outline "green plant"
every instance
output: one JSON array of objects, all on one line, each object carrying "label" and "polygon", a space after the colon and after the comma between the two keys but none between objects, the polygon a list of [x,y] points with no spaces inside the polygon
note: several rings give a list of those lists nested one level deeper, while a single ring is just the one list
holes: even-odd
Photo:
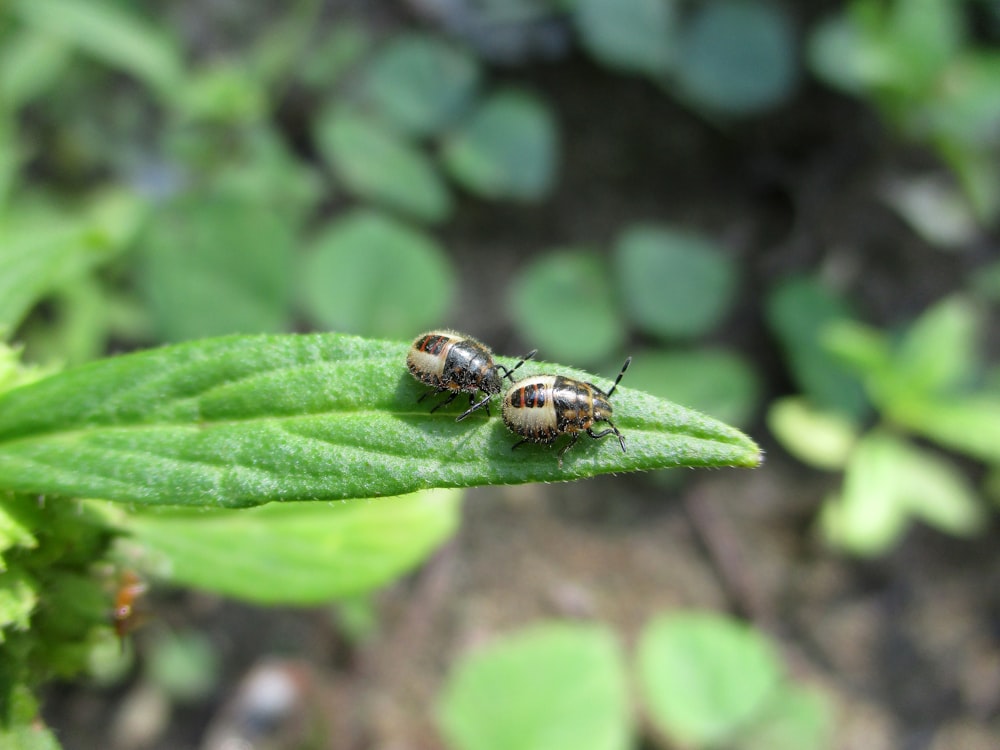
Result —
[{"label": "green plant", "polygon": [[1000,57],[995,48],[977,45],[970,24],[972,2],[892,0],[852,0],[842,12],[831,17],[813,32],[809,47],[811,66],[816,74],[835,87],[873,102],[884,118],[906,137],[932,147],[953,170],[982,224],[988,224],[1000,214],[1000,169],[996,168],[1000,143]]},{"label": "green plant", "polygon": [[[625,457],[608,445],[577,451],[560,471],[551,450],[510,451],[511,439],[499,419],[477,418],[456,424],[453,409],[432,414],[415,404],[421,388],[404,369],[407,344],[322,333],[298,336],[252,336],[202,340],[100,361],[38,379],[9,362],[8,390],[0,396],[0,475],[4,572],[0,612],[4,672],[0,677],[0,707],[5,727],[13,727],[17,697],[51,674],[69,674],[81,667],[88,642],[109,637],[108,600],[92,570],[105,560],[118,559],[168,580],[266,603],[314,603],[373,590],[415,565],[452,533],[457,522],[458,494],[441,490],[374,503],[311,503],[404,494],[424,489],[576,478],[606,472],[674,466],[757,465],[759,449],[739,432],[709,418],[625,388],[615,395],[619,426],[629,434],[629,452]],[[567,369],[569,374],[594,381],[593,375]]]},{"label": "green plant", "polygon": [[[526,750],[534,748],[572,747],[581,750],[624,750],[637,732],[628,709],[628,674],[616,634],[603,624],[543,623],[501,639],[466,657],[454,668],[438,701],[437,722],[453,750]],[[829,704],[821,693],[786,680],[772,645],[757,631],[723,616],[697,613],[662,614],[646,625],[636,649],[634,669],[639,698],[655,734],[684,747],[742,750],[808,750],[827,747],[832,730]]]},{"label": "green plant", "polygon": [[[799,383],[806,396],[780,399],[770,407],[768,419],[772,431],[795,456],[822,469],[845,471],[843,488],[824,504],[820,523],[828,540],[859,555],[877,555],[897,542],[912,520],[919,520],[954,535],[970,535],[982,530],[987,516],[976,492],[957,465],[942,454],[915,445],[910,436],[918,436],[988,464],[1000,463],[1000,397],[982,386],[983,367],[976,354],[982,315],[970,299],[957,295],[941,301],[922,314],[898,339],[849,319],[813,315],[808,318],[824,348],[798,351]],[[806,296],[789,297],[789,289],[805,290],[811,282],[797,281],[775,293],[772,309],[773,324],[790,347],[805,330],[793,326],[791,318],[799,317],[797,300],[805,304]],[[831,399],[830,375],[840,379],[856,379],[879,417],[879,424],[864,431],[855,399]],[[805,362],[833,357],[841,366],[825,378],[817,378],[818,370]]]}]

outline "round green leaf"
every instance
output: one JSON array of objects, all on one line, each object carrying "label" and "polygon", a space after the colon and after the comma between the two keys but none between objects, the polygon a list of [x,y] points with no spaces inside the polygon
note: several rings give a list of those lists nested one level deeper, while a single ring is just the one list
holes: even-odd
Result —
[{"label": "round green leaf", "polygon": [[673,62],[676,48],[675,31],[676,4],[672,0],[576,0],[574,7],[574,20],[586,48],[596,58],[611,67],[657,75],[664,74]]},{"label": "round green leaf", "polygon": [[738,746],[740,750],[826,750],[833,746],[834,708],[826,695],[818,690],[789,684],[781,687],[771,700],[763,717],[759,718],[746,734],[742,735]]},{"label": "round green leaf", "polygon": [[480,73],[476,59],[438,38],[421,33],[397,36],[372,62],[365,78],[363,95],[385,119],[401,131],[418,136],[436,133],[454,121],[468,106],[478,84]]},{"label": "round green leaf", "polygon": [[790,96],[796,84],[797,68],[794,32],[786,12],[768,3],[751,0],[721,0],[698,5],[694,16],[683,32],[677,68],[678,81],[684,93],[698,105],[727,114],[740,115],[752,114],[778,105]]},{"label": "round green leaf", "polygon": [[452,209],[451,196],[432,163],[421,151],[372,118],[335,108],[326,114],[320,122],[318,136],[321,149],[349,190],[360,197],[372,200],[426,222],[441,222],[450,215]]},{"label": "round green leaf", "polygon": [[651,225],[640,225],[629,230],[620,237],[615,249],[615,266],[625,310],[636,326],[651,334],[665,338],[693,338],[706,334],[718,324],[732,302],[737,276],[735,265],[719,246],[698,235]]},{"label": "round green leaf", "polygon": [[487,198],[506,198],[527,201],[537,201],[548,193],[553,182],[557,157],[558,136],[555,124],[546,105],[536,97],[521,91],[504,91],[493,95],[482,103],[456,133],[446,141],[443,154],[444,163],[454,178],[470,191]]},{"label": "round green leaf", "polygon": [[629,745],[629,715],[625,675],[619,649],[612,633],[599,626],[550,624],[536,627],[500,641],[462,661],[450,677],[438,705],[438,724],[454,750],[625,750]]},{"label": "round green leaf", "polygon": [[758,632],[743,624],[717,615],[695,613],[660,617],[647,626],[641,637],[638,649],[638,668],[640,689],[654,725],[668,737],[681,745],[702,747],[720,745],[734,738],[735,733],[760,714],[780,684],[780,666],[771,646]]},{"label": "round green leaf", "polygon": [[410,338],[418,331],[438,323],[451,305],[455,287],[455,276],[441,247],[429,237],[387,216],[367,210],[360,210],[335,221],[322,233],[302,260],[301,279],[304,306],[314,321],[330,329],[372,335]]},{"label": "round green leaf", "polygon": [[524,340],[529,341],[548,357],[561,358],[572,361],[595,362],[609,357],[624,341],[624,328],[608,277],[607,265],[601,257],[582,250],[567,250],[548,254],[527,265],[513,282],[509,297],[510,313]]},{"label": "round green leaf", "polygon": [[628,375],[630,386],[703,412],[735,425],[746,425],[759,401],[760,386],[756,374],[742,358],[731,352],[718,350],[662,352],[646,351],[634,356]]}]

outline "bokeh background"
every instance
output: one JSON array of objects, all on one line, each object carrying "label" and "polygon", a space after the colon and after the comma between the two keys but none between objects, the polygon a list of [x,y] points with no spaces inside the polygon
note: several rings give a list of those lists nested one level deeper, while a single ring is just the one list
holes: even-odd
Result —
[{"label": "bokeh background", "polygon": [[[153,585],[144,619],[118,666],[48,689],[42,713],[66,748],[228,748],[240,732],[261,748],[865,748],[997,748],[1000,744],[1000,575],[995,504],[1000,497],[1000,369],[997,364],[1000,287],[1000,3],[995,0],[862,0],[804,3],[757,0],[317,0],[263,1],[10,0],[0,8],[0,321],[27,361],[55,369],[150,346],[230,333],[334,331],[407,341],[435,325],[468,332],[510,357],[538,347],[541,358],[611,377],[631,354],[625,383],[740,426],[768,450],[758,470],[684,471],[466,491],[455,535],[405,578],[362,595],[311,608],[256,607],[200,590]],[[597,688],[577,701],[573,688],[594,682]]]}]

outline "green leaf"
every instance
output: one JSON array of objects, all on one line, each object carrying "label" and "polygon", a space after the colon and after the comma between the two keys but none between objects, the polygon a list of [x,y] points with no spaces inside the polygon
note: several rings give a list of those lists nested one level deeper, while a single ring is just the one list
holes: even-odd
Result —
[{"label": "green leaf", "polygon": [[631,745],[626,681],[620,651],[613,634],[605,628],[591,625],[545,624],[508,637],[464,659],[450,676],[438,706],[438,724],[454,750],[625,750]]},{"label": "green leaf", "polygon": [[327,328],[361,334],[404,338],[440,322],[452,305],[456,289],[455,274],[443,250],[433,238],[389,217],[372,211],[358,210],[334,221],[322,232],[301,260],[300,281],[303,305],[312,319]]},{"label": "green leaf", "polygon": [[701,747],[714,746],[734,740],[747,723],[760,714],[780,684],[780,665],[771,645],[756,631],[744,624],[713,614],[689,613],[659,617],[648,624],[641,636],[637,652],[639,685],[643,699],[654,725],[673,742]]},{"label": "green leaf", "polygon": [[183,90],[184,67],[176,43],[160,29],[109,3],[90,0],[12,0],[11,9],[28,25],[72,44],[108,64],[126,71],[167,97]]},{"label": "green leaf", "polygon": [[[369,28],[360,23],[343,19],[339,19],[337,25],[323,29],[326,35],[304,59],[299,59],[300,77],[305,84],[312,87],[328,90],[367,52],[371,44],[371,33]],[[293,59],[302,58],[301,47],[297,47],[289,57]]]},{"label": "green leaf", "polygon": [[256,77],[253,71],[247,69],[244,60],[222,60],[203,66],[192,72],[182,89],[175,94],[175,108],[191,120],[216,122],[223,124],[239,125],[262,122],[267,115],[269,105],[263,83]]},{"label": "green leaf", "polygon": [[480,72],[475,58],[437,37],[424,34],[405,34],[394,37],[371,63],[364,80],[362,94],[384,118],[402,132],[417,136],[423,136],[437,133],[450,124],[468,107],[479,81]]},{"label": "green leaf", "polygon": [[947,82],[926,105],[926,110],[921,114],[930,120],[928,127],[936,134],[960,142],[976,149],[988,149],[997,145],[1000,125],[1000,53],[994,49],[987,51],[965,49],[961,56],[952,62],[945,71]]},{"label": "green leaf", "polygon": [[558,133],[551,114],[543,101],[525,92],[509,90],[495,93],[481,103],[468,119],[444,144],[443,159],[445,165],[455,179],[472,192],[490,199],[510,199],[530,202],[540,200],[549,193],[554,179],[558,152]]},{"label": "green leaf", "polygon": [[557,358],[587,362],[598,362],[608,357],[623,344],[625,336],[624,327],[608,277],[607,265],[598,255],[582,250],[564,250],[546,254],[524,267],[510,285],[508,306],[511,316],[523,339],[531,342],[543,352]]},{"label": "green leaf", "polygon": [[829,85],[860,97],[872,82],[872,76],[880,77],[879,73],[872,73],[880,70],[883,66],[872,61],[881,61],[881,55],[874,54],[862,28],[846,16],[838,15],[826,19],[816,25],[809,37],[807,50],[810,68],[814,74]]},{"label": "green leaf", "polygon": [[791,277],[779,283],[767,296],[765,307],[768,324],[781,343],[795,382],[808,398],[818,407],[824,410],[839,412],[851,418],[860,418],[868,408],[859,378],[823,344],[823,334],[835,321],[850,319],[850,312],[845,302],[814,277]]},{"label": "green leaf", "polygon": [[981,460],[994,463],[1000,462],[1000,396],[992,394],[978,394],[963,397],[903,400],[893,402],[889,414],[894,421],[944,446]]},{"label": "green leaf", "polygon": [[143,236],[140,286],[149,305],[159,337],[171,341],[229,333],[277,332],[289,327],[291,308],[291,259],[297,228],[288,212],[273,211],[264,197],[251,199],[227,190],[209,190],[183,195],[156,213]]},{"label": "green leaf", "polygon": [[645,351],[635,356],[628,372],[629,386],[708,414],[725,422],[741,426],[748,422],[759,402],[760,384],[754,371],[741,357],[729,351],[705,349],[701,350],[663,352]]},{"label": "green leaf", "polygon": [[34,305],[54,288],[86,270],[95,259],[93,249],[86,244],[84,229],[80,224],[49,215],[46,222],[39,216],[37,221],[19,222],[17,226],[0,226],[0,329],[4,329],[5,337],[11,335]]},{"label": "green leaf", "polygon": [[957,295],[939,302],[921,315],[908,330],[895,354],[893,366],[897,373],[898,389],[916,394],[937,395],[957,390],[964,385],[969,385],[979,369],[977,358],[979,319],[974,305],[967,299]]},{"label": "green leaf", "polygon": [[431,162],[421,151],[373,119],[344,110],[338,106],[330,110],[321,120],[318,127],[318,137],[321,148],[349,190],[361,197],[380,203],[421,221],[436,223],[447,219],[453,209],[450,194]]},{"label": "green leaf", "polygon": [[734,746],[735,750],[826,750],[832,746],[834,719],[834,710],[830,700],[820,691],[806,689],[791,685],[783,685],[776,691],[765,711]]},{"label": "green leaf", "polygon": [[38,603],[39,595],[37,583],[21,569],[13,567],[5,570],[0,578],[0,645],[5,641],[4,629],[11,628],[24,631],[28,629],[31,614]]},{"label": "green leaf", "polygon": [[[0,675],[0,690],[4,693],[0,698],[0,713],[3,719],[0,723],[0,746],[8,750],[60,750],[61,746],[54,735],[40,719],[37,702],[28,687],[22,684],[10,685],[2,685],[4,675]],[[6,692],[5,688],[10,688],[10,700],[8,705]]]},{"label": "green leaf", "polygon": [[749,115],[777,106],[791,97],[797,82],[797,67],[794,30],[785,11],[769,3],[752,0],[718,0],[697,5],[694,16],[683,30],[676,74],[680,86],[686,96],[702,107],[732,115]]},{"label": "green leaf", "polygon": [[706,334],[717,325],[733,301],[737,277],[736,266],[718,245],[701,236],[654,225],[638,225],[630,229],[619,238],[615,250],[615,268],[622,298],[626,311],[634,323],[644,331],[663,338],[693,338]]},{"label": "green leaf", "polygon": [[147,657],[146,672],[147,679],[172,699],[183,702],[192,702],[206,699],[219,680],[219,661],[218,650],[204,633],[198,631],[174,632],[163,630],[152,640]]},{"label": "green leaf", "polygon": [[460,490],[433,490],[372,503],[275,503],[252,509],[211,511],[175,509],[164,512],[128,514],[120,521],[122,528],[130,533],[146,570],[175,584],[207,590],[262,604],[312,605],[368,592],[393,581],[417,565],[454,533],[460,520]]},{"label": "green leaf", "polygon": [[674,62],[676,51],[676,3],[672,0],[573,0],[572,6],[574,22],[580,34],[583,45],[593,56],[608,66],[626,71],[641,72],[656,76],[666,73]]},{"label": "green leaf", "polygon": [[47,33],[28,31],[5,39],[5,47],[0,52],[0,93],[3,105],[12,111],[16,111],[49,89],[54,81],[64,72],[70,61],[69,47],[61,40]]},{"label": "green leaf", "polygon": [[804,398],[788,397],[773,401],[767,415],[768,427],[787,451],[800,460],[818,468],[833,470],[844,468],[858,438],[858,427],[853,421],[837,412],[825,411],[817,408]]},{"label": "green leaf", "polygon": [[898,541],[911,517],[919,518],[941,530],[955,535],[968,536],[980,530],[985,519],[978,500],[961,473],[953,464],[929,452],[920,450],[895,437],[880,433],[867,435],[858,445],[849,462],[841,495],[824,504],[821,522],[824,533],[831,542],[855,554],[869,556],[882,553]]},{"label": "green leaf", "polygon": [[[628,440],[628,453],[623,455],[616,441],[584,441],[559,466],[552,449],[530,444],[513,453],[514,438],[500,419],[477,415],[460,423],[454,420],[462,404],[432,413],[416,400],[428,390],[409,375],[404,362],[410,343],[367,340],[333,333],[295,336],[248,336],[197,341],[113,358],[71,369],[0,395],[0,487],[34,493],[106,498],[144,505],[165,504],[216,508],[254,505],[274,500],[319,500],[397,495],[427,488],[563,480],[604,473],[683,466],[759,465],[760,449],[739,431],[699,414],[625,387],[614,393],[615,422]],[[611,381],[576,370],[530,361],[522,369],[525,375],[555,371],[609,388]],[[500,357],[499,362],[512,367],[515,360]]]}]

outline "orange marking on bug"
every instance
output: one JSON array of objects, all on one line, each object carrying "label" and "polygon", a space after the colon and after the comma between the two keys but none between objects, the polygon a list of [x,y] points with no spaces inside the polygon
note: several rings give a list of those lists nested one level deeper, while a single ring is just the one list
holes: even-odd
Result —
[{"label": "orange marking on bug", "polygon": [[115,596],[112,616],[115,632],[119,639],[123,641],[125,636],[137,627],[137,621],[135,607],[136,602],[148,589],[147,584],[135,573],[131,571],[124,571],[120,584]]}]

